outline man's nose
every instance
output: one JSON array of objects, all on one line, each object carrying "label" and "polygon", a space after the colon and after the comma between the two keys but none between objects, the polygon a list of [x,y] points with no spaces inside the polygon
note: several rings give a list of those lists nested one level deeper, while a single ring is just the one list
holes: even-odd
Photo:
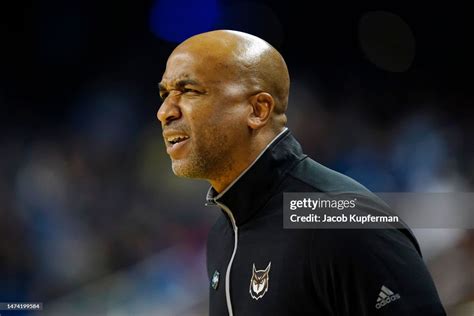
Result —
[{"label": "man's nose", "polygon": [[163,126],[168,124],[172,121],[180,118],[181,114],[180,108],[179,107],[176,101],[178,100],[172,96],[168,96],[163,102],[159,109],[157,113],[157,117],[160,122],[161,122]]}]

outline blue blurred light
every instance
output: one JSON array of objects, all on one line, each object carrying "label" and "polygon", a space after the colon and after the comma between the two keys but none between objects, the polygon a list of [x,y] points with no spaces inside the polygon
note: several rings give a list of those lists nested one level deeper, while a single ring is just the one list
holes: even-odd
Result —
[{"label": "blue blurred light", "polygon": [[152,32],[160,38],[172,42],[180,42],[196,34],[212,30],[218,20],[219,14],[219,9],[217,0],[202,0],[198,1],[192,0],[182,0],[178,2],[171,0],[156,0],[151,10],[150,19],[150,27]]}]

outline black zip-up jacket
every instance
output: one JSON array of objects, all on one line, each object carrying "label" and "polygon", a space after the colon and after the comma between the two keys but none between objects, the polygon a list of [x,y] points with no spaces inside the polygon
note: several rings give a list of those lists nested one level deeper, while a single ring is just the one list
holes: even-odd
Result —
[{"label": "black zip-up jacket", "polygon": [[306,156],[292,134],[286,129],[276,137],[250,167],[224,191],[218,195],[211,187],[207,196],[207,203],[217,205],[224,211],[209,233],[207,249],[207,266],[210,284],[210,316],[316,315],[320,316],[393,315],[431,316],[445,314],[431,277],[422,259],[418,244],[409,229],[283,229],[283,192],[362,192],[371,194],[365,187],[348,177],[325,167]]}]

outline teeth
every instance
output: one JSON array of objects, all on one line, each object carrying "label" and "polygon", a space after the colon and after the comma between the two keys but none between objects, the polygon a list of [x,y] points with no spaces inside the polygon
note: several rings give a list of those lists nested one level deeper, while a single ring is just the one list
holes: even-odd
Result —
[{"label": "teeth", "polygon": [[189,138],[189,136],[172,136],[167,138],[167,141],[173,144],[180,142]]}]

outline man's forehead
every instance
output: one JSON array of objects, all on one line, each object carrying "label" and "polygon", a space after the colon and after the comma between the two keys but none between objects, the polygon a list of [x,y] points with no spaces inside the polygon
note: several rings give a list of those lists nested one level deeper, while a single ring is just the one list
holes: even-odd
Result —
[{"label": "man's forehead", "polygon": [[210,69],[203,69],[203,71],[170,71],[167,69],[164,74],[160,83],[160,86],[167,87],[172,87],[189,85],[204,86],[215,85],[224,82],[228,80],[228,74],[223,73],[220,71],[215,71],[209,68]]},{"label": "man's forehead", "polygon": [[169,57],[166,66],[166,72],[170,71],[191,72],[198,71],[202,69],[204,64],[216,64],[218,61],[215,56],[214,56],[208,52],[198,51],[183,51],[179,50],[172,53]]},{"label": "man's forehead", "polygon": [[169,75],[173,75],[175,76],[183,74],[189,74],[195,76],[212,77],[217,73],[222,74],[223,71],[228,72],[238,68],[239,64],[236,59],[235,56],[227,54],[223,54],[217,51],[212,51],[208,49],[201,48],[198,50],[194,50],[184,51],[180,50],[172,53],[167,62],[166,67],[165,76]]},{"label": "man's forehead", "polygon": [[171,84],[184,80],[193,80],[198,82],[202,82],[208,74],[202,64],[196,61],[195,59],[188,55],[181,55],[170,57],[166,66],[165,73],[163,74],[162,81]]}]

